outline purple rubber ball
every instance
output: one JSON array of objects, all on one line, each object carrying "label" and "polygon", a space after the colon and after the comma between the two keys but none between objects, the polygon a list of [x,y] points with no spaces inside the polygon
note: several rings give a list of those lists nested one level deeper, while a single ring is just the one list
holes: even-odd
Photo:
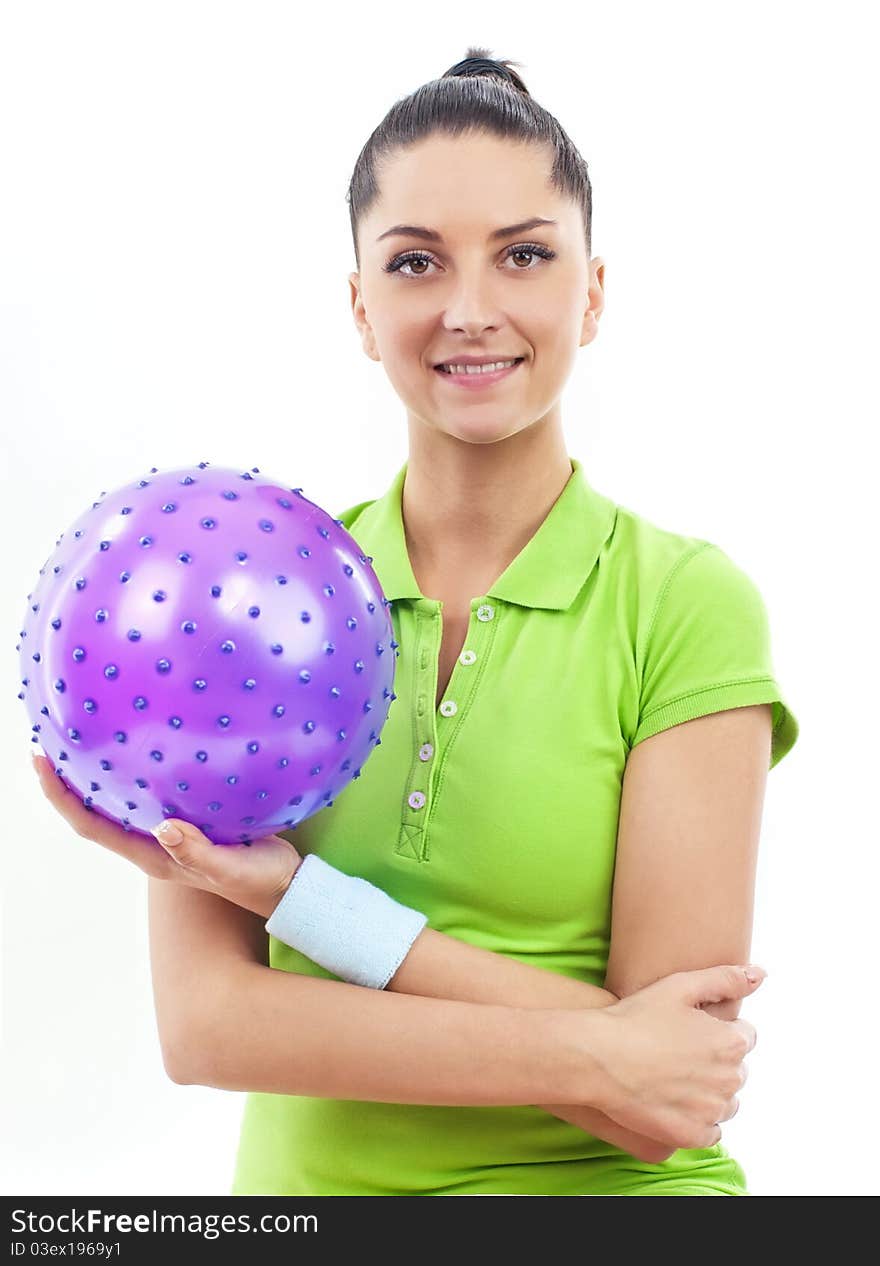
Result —
[{"label": "purple rubber ball", "polygon": [[59,539],[29,599],[19,644],[23,699],[35,737],[64,781],[92,811],[126,828],[146,833],[165,816],[192,822],[216,844],[246,843],[291,828],[326,806],[362,769],[376,744],[390,708],[397,650],[389,608],[371,563],[345,528],[312,501],[253,470],[246,472],[200,464],[136,480],[93,503]]}]

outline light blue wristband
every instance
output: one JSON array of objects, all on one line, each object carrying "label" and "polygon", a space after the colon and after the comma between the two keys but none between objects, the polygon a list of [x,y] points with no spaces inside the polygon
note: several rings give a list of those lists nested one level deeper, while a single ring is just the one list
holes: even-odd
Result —
[{"label": "light blue wristband", "polygon": [[407,955],[414,941],[428,922],[427,916],[396,901],[378,887],[361,878],[350,876],[331,866],[316,854],[308,854],[300,864],[289,886],[264,926],[271,935],[347,982],[383,990]]}]

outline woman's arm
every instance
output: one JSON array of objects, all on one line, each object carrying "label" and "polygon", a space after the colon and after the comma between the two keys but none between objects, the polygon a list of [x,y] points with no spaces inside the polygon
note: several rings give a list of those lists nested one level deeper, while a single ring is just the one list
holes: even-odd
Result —
[{"label": "woman's arm", "polygon": [[[772,708],[764,704],[724,710],[678,724],[640,742],[629,755],[622,790],[612,908],[612,934],[605,982],[622,998],[667,975],[715,964],[749,962],[758,843],[771,746]],[[740,1001],[728,1000],[703,1007],[718,1019],[733,1020],[739,1015]]]},{"label": "woman's arm", "polygon": [[608,1006],[618,1001],[618,997],[609,990],[472,945],[426,927],[416,938],[405,959],[386,987],[388,991],[483,1003],[496,1003],[529,1008],[584,1008]]},{"label": "woman's arm", "polygon": [[265,934],[255,927],[261,918],[203,890],[150,878],[150,940],[152,973],[163,1054],[168,1075],[181,1084],[204,1084],[223,1089],[390,1102],[456,1105],[528,1104],[570,1093],[573,1102],[589,1102],[600,1093],[600,1065],[591,1055],[591,1015],[545,1008],[538,1023],[528,1008],[409,996],[272,969],[265,964]]},{"label": "woman's arm", "polygon": [[[529,1009],[410,997],[268,968],[266,934],[258,917],[216,895],[150,878],[150,946],[161,1043],[166,1069],[174,1081],[232,1089],[399,1102],[470,1104],[530,1103],[542,1106],[555,1097],[564,1107],[547,1109],[649,1163],[664,1161],[678,1146],[706,1146],[706,1119],[718,1121],[729,1104],[729,1063],[743,1057],[714,1019],[691,1010],[698,997],[740,996],[746,977],[732,967],[718,968],[716,977],[695,983],[684,973],[669,990],[640,992],[638,1012],[611,1022],[618,1008],[542,1007]],[[437,935],[437,949],[458,947],[459,942]],[[558,976],[519,964],[528,975]],[[529,1093],[536,1082],[553,1090]],[[604,1111],[605,1102],[613,1106],[614,1119]],[[705,1119],[707,1100],[715,1115]],[[681,1064],[689,1070],[682,1086]],[[712,1126],[709,1143],[719,1137]]]},{"label": "woman's arm", "polygon": [[583,1011],[583,1078],[574,1075],[569,1039],[563,1036],[562,1025],[572,1013],[546,1009],[539,1020],[526,1008],[432,999],[391,993],[254,965],[232,979],[225,1013],[214,1012],[215,1024],[196,1041],[179,1080],[231,1090],[385,1102],[446,1105],[523,1105],[557,1097],[579,1081],[585,1103],[599,1090],[598,1070],[589,1056],[591,1013]]},{"label": "woman's arm", "polygon": [[[552,1008],[603,1008],[619,1001],[618,997],[608,990],[462,942],[426,927],[416,939],[403,963],[385,989],[397,992],[502,1004],[533,1009]],[[548,1103],[541,1102],[534,1105],[651,1163],[660,1163],[675,1150],[655,1140],[626,1130],[594,1104]]]},{"label": "woman's arm", "polygon": [[[267,989],[240,974],[243,967],[268,969],[267,941],[262,919],[216,895],[150,879],[150,931],[154,992],[166,1071],[176,1082],[214,1085],[226,1089],[257,1088],[254,1077],[280,1078],[281,1087],[289,1087],[294,1073],[289,1050],[299,1031],[286,1014],[298,1004],[289,984],[273,979]],[[437,997],[449,989],[451,1000],[505,1004],[515,1008],[580,1008],[603,1004],[607,991],[470,945],[425,928],[389,986]],[[567,1103],[542,1107],[579,1128],[592,1133],[646,1161],[657,1163],[671,1154],[672,1147],[619,1125],[596,1106]],[[485,1074],[467,1041],[471,1069],[482,1079]],[[464,1081],[456,1075],[454,1092],[459,1103]],[[335,1015],[341,1002],[338,992],[330,995]],[[400,1042],[393,1028],[382,1041]],[[254,1072],[254,1053],[258,1051],[261,1067]],[[376,992],[346,985],[360,995]],[[401,1093],[394,1082],[395,1101]],[[359,1044],[360,1062],[366,1056]]]}]

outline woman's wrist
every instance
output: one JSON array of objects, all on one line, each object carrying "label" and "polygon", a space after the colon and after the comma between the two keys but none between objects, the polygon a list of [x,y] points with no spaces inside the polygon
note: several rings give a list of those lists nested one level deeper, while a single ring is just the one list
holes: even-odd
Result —
[{"label": "woman's wrist", "polygon": [[297,868],[288,886],[265,925],[270,934],[346,982],[383,990],[401,964],[415,939],[427,924],[427,916],[395,900],[381,889],[359,877],[349,875],[328,864],[318,854],[309,854]]},{"label": "woman's wrist", "polygon": [[264,908],[258,911],[265,920],[270,919],[285,896],[303,859],[298,853],[293,853],[282,880],[268,897]]},{"label": "woman's wrist", "polygon": [[536,1106],[547,1104],[574,1104],[588,1106],[604,1112],[611,1081],[607,1071],[613,1058],[611,1048],[613,1036],[604,1007],[576,1009],[558,1009],[540,1012],[526,1011],[534,1019],[537,1014],[548,1018],[547,1037],[550,1059],[548,1069],[550,1080],[549,1093],[535,1101]]}]

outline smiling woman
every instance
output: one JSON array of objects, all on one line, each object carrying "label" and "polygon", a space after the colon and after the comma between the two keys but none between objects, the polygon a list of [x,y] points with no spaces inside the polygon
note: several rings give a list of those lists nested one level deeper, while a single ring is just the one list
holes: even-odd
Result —
[{"label": "smiling woman", "polygon": [[[774,677],[766,609],[752,581],[717,544],[664,529],[596,490],[562,434],[561,395],[580,350],[595,340],[604,302],[604,262],[591,256],[591,191],[586,164],[556,119],[535,101],[511,66],[473,48],[463,61],[394,105],[359,154],[348,194],[357,269],[348,276],[353,318],[365,356],[382,365],[407,414],[409,454],[385,493],[342,510],[340,520],[370,556],[390,607],[399,654],[395,703],[371,760],[326,812],[302,822],[288,842],[429,918],[384,993],[350,984],[356,973],[336,975],[275,934],[266,937],[208,893],[150,886],[158,990],[164,992],[177,1080],[247,1091],[232,1194],[747,1194],[744,1171],[720,1143],[720,1124],[736,1113],[750,1026],[737,1018],[751,934],[753,884],[765,775],[793,746],[799,729]],[[328,931],[346,946],[345,910]],[[182,952],[165,954],[165,937],[180,937]],[[577,1021],[596,1041],[574,1043]]]},{"label": "smiling woman", "polygon": [[[604,261],[591,258],[592,192],[586,163],[555,117],[535,102],[509,62],[490,61],[477,52],[395,105],[362,149],[348,191],[357,270],[349,276],[353,313],[366,355],[381,363],[408,410],[410,448],[436,442],[456,469],[445,541],[436,535],[437,519],[424,531],[415,504],[427,505],[417,485],[420,460],[412,464],[412,484],[407,488],[414,548],[437,557],[446,553],[451,567],[481,524],[460,503],[468,498],[458,476],[462,459],[480,478],[480,466],[491,465],[496,498],[505,502],[505,482],[522,483],[516,469],[536,442],[542,446],[532,476],[540,486],[530,513],[538,515],[554,482],[558,492],[568,468],[561,433],[560,395],[580,349],[594,340],[604,305]],[[504,548],[512,529],[498,525],[486,546]],[[477,519],[495,518],[488,508]]]}]

